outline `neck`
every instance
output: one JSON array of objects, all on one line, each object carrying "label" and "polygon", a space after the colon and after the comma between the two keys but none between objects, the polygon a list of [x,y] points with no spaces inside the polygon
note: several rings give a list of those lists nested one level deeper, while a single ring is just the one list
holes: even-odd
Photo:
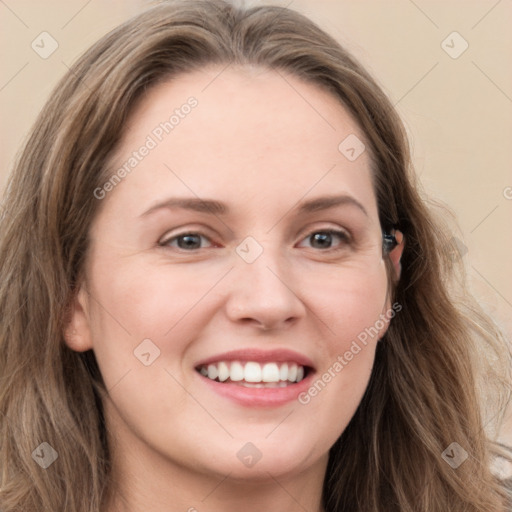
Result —
[{"label": "neck", "polygon": [[196,478],[192,481],[187,481],[183,478],[171,485],[157,485],[155,477],[150,488],[141,481],[126,481],[122,488],[116,488],[106,512],[141,512],[149,510],[153,512],[226,512],[260,512],[264,510],[270,512],[295,512],[300,509],[312,512],[323,512],[321,501],[321,486],[312,487],[307,479],[287,478],[271,478],[267,481],[253,482],[240,482],[228,477],[208,480]]},{"label": "neck", "polygon": [[301,471],[283,475],[261,472],[250,479],[238,477],[232,473],[225,475],[195,471],[192,467],[179,466],[157,454],[144,453],[132,446],[128,449],[119,447],[113,454],[112,486],[105,512],[182,512],[255,512],[295,512],[299,510],[306,510],[310,512],[323,512],[322,503],[322,489],[328,457]]}]

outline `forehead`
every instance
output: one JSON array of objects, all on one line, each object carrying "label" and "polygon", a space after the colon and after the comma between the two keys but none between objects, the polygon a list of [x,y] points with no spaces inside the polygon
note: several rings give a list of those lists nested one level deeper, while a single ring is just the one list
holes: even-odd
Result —
[{"label": "forehead", "polygon": [[355,159],[347,158],[343,140],[363,145],[364,136],[356,122],[335,96],[322,88],[280,71],[271,71],[253,67],[211,67],[178,76],[150,88],[130,116],[121,144],[111,162],[110,169],[113,173],[128,162],[142,145],[150,148],[111,195],[122,198],[146,204],[162,194],[214,197],[229,203],[238,200],[244,202],[295,202],[309,194],[317,195],[333,192],[352,193],[372,209],[374,201],[368,150]]}]

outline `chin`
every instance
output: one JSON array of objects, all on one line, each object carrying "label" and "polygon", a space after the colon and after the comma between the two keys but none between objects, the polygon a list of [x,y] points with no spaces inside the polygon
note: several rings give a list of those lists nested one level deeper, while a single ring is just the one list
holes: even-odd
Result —
[{"label": "chin", "polygon": [[283,477],[300,473],[306,468],[317,463],[327,457],[329,446],[322,446],[324,441],[312,442],[311,436],[306,433],[289,433],[280,436],[276,434],[275,439],[266,439],[268,430],[258,436],[253,433],[248,437],[231,439],[226,443],[225,441],[198,454],[198,458],[208,453],[209,458],[202,463],[206,472],[215,472],[224,477],[229,474],[231,479],[250,480],[267,480],[272,477]]}]

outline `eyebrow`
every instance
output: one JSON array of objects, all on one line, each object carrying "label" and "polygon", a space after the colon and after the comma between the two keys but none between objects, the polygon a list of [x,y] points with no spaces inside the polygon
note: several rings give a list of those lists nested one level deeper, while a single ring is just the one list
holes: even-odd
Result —
[{"label": "eyebrow", "polygon": [[[140,215],[140,217],[144,217],[159,209],[170,209],[177,208],[216,215],[226,215],[230,213],[230,208],[224,203],[216,200],[196,198],[169,198],[165,200],[157,203]],[[338,195],[334,196],[324,196],[300,203],[292,209],[298,214],[311,213],[328,209],[339,206],[350,205],[357,207],[367,216],[369,215],[363,205],[353,197],[349,195]]]}]

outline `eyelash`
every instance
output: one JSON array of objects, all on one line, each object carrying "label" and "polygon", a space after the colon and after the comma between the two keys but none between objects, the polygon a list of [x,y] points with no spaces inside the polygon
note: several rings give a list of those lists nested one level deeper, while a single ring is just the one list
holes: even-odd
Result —
[{"label": "eyelash", "polygon": [[[312,231],[300,241],[303,241],[319,233],[337,236],[341,240],[340,245],[349,245],[352,241],[350,235],[345,231],[327,228],[329,229],[321,229]],[[182,237],[189,236],[197,236],[205,238],[209,240],[208,236],[200,232],[192,231],[189,231],[177,234],[158,243],[161,247],[168,248],[172,247],[169,243]],[[193,253],[205,248],[204,247],[196,248],[190,250],[177,247],[173,247],[180,251]],[[324,250],[318,249],[322,252],[333,252],[341,249],[343,247],[330,247]]]}]

